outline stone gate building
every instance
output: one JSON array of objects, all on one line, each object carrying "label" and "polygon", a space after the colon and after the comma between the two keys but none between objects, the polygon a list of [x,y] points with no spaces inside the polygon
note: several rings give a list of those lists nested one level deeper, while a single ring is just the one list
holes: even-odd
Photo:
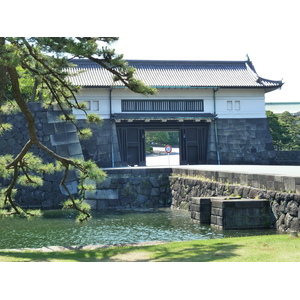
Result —
[{"label": "stone gate building", "polygon": [[[78,101],[86,102],[89,112],[98,113],[103,119],[103,126],[92,125],[93,137],[89,140],[79,141],[75,127],[58,120],[59,111],[43,109],[39,103],[29,104],[36,121],[36,128],[39,138],[51,149],[64,156],[71,157],[81,157],[94,160],[101,167],[112,167],[134,165],[142,166],[146,164],[145,153],[145,131],[179,131],[180,165],[195,164],[272,164],[276,158],[265,112],[264,94],[278,89],[283,85],[282,81],[275,81],[262,78],[256,72],[251,61],[128,61],[129,64],[136,68],[136,78],[157,89],[156,95],[146,96],[134,93],[112,79],[112,74],[90,60],[73,60],[74,67],[69,69],[70,74],[82,70],[78,75],[70,77],[74,84],[83,87],[77,97]],[[34,207],[58,207],[65,197],[59,187],[61,178],[55,174],[46,176],[44,186],[36,189],[19,189],[18,203]],[[26,121],[20,112],[15,115],[3,116],[3,121],[13,123],[13,130],[0,135],[0,153],[17,155],[28,139]],[[74,173],[68,180],[68,186],[76,194],[77,180]],[[80,126],[85,124],[84,114],[79,111],[74,111]],[[41,155],[45,162],[51,161],[38,149],[34,149],[35,153]]]},{"label": "stone gate building", "polygon": [[[71,61],[75,64],[68,72],[85,71],[78,75],[70,78],[74,84],[81,86],[82,90],[76,99],[87,103],[89,112],[97,113],[104,119],[103,126],[93,128],[93,138],[82,145],[84,158],[91,158],[103,167],[108,167],[134,165],[145,166],[145,130],[174,130],[179,132],[180,164],[268,164],[272,162],[275,154],[265,112],[265,93],[281,88],[282,82],[262,78],[257,73],[251,61],[167,61],[131,60],[127,62],[136,69],[136,77],[148,85],[157,88],[157,94],[148,96],[133,93],[120,83],[113,82],[111,74],[97,64],[85,59]],[[80,122],[84,122],[84,114],[74,111]]]}]

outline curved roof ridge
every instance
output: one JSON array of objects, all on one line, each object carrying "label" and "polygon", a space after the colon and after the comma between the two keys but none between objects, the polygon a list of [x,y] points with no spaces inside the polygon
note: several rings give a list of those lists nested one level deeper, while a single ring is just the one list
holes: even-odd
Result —
[{"label": "curved roof ridge", "polygon": [[[258,88],[265,88],[267,92],[279,88],[283,85],[282,81],[276,80],[272,80],[261,77],[257,74],[252,62],[249,59],[245,61],[232,61],[218,60],[220,61],[196,60],[125,60],[136,69],[135,77],[141,80],[146,84],[158,88],[173,88],[177,87],[186,88],[210,88],[214,87],[235,88],[241,87]],[[101,66],[87,59],[75,59],[70,60],[75,66],[69,68],[70,74],[74,74],[79,69],[85,71],[69,78],[74,84],[82,86],[99,87],[124,87],[124,85],[118,82],[113,82],[112,74]]]},{"label": "curved roof ridge", "polygon": [[[161,64],[246,64],[244,63],[248,61],[240,60],[172,60],[154,59],[150,60],[144,59],[125,59],[126,62],[131,63],[137,63],[152,64],[156,63]],[[83,58],[85,59],[71,59],[68,61],[78,64],[87,64],[96,65],[98,64],[88,59]]]},{"label": "curved roof ridge", "polygon": [[252,62],[249,57],[248,55],[248,60],[244,62],[246,63],[246,64],[257,76],[258,77],[257,82],[266,82],[270,83],[279,84],[283,85],[283,84],[282,80],[273,80],[262,77],[258,74]]}]

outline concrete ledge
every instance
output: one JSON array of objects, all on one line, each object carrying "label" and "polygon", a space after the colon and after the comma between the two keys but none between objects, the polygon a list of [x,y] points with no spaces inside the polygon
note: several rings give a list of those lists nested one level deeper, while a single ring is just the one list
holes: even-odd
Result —
[{"label": "concrete ledge", "polygon": [[210,198],[200,197],[192,197],[190,208],[191,214],[191,218],[195,221],[196,221],[200,223],[210,223],[211,215],[211,200]]},{"label": "concrete ledge", "polygon": [[224,197],[213,197],[209,198],[201,197],[192,197],[190,208],[191,216],[191,220],[201,223],[208,223],[219,229],[240,229],[263,228],[271,228],[271,210],[269,201],[265,200],[249,199],[233,199],[229,200]]},{"label": "concrete ledge", "polygon": [[220,229],[242,229],[265,228],[271,228],[271,217],[272,213],[269,201],[265,200],[249,199],[230,200],[222,199],[224,200],[211,198],[211,225]]},{"label": "concrete ledge", "polygon": [[236,165],[232,166],[212,165],[214,166],[204,165],[206,166],[176,167],[172,168],[172,173],[184,177],[195,177],[227,184],[239,184],[245,186],[249,186],[260,189],[271,190],[282,192],[289,192],[300,193],[300,166],[253,166],[241,165],[243,166]]}]

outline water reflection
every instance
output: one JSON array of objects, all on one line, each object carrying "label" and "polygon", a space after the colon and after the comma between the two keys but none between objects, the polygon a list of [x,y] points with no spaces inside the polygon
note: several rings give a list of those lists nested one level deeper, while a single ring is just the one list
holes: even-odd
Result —
[{"label": "water reflection", "polygon": [[191,221],[189,212],[180,210],[162,209],[157,210],[137,211],[116,211],[94,212],[92,220],[82,225],[75,224],[75,212],[57,210],[45,211],[45,218],[30,221],[18,218],[12,219],[0,219],[0,249],[7,249],[29,247],[31,248],[53,246],[84,245],[113,244],[120,243],[130,243],[150,241],[177,241],[203,239],[221,238],[231,236],[244,236],[249,235],[272,234],[277,233],[272,230],[237,230],[223,231],[211,228],[209,225],[200,225]]}]

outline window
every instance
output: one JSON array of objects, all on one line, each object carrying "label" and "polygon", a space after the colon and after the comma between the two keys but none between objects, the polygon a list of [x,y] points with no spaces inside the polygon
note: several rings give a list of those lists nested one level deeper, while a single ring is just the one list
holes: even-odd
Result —
[{"label": "window", "polygon": [[91,102],[92,106],[91,104],[91,110],[94,111],[99,111],[99,101],[93,101]]},{"label": "window", "polygon": [[91,101],[86,101],[84,102],[86,105],[86,110],[91,110]]},{"label": "window", "polygon": [[228,111],[232,111],[233,107],[233,105],[232,101],[227,101],[227,109]]},{"label": "window", "polygon": [[140,111],[147,112],[175,112],[190,111],[188,112],[195,111],[199,112],[204,111],[203,99],[199,100],[122,100],[122,112],[136,112]]},{"label": "window", "polygon": [[229,100],[231,101],[227,101],[227,111],[233,111],[233,109],[236,111],[240,111],[240,101],[233,101]]},{"label": "window", "polygon": [[84,101],[84,102],[86,105],[86,110],[89,111],[99,111],[99,101]]}]

